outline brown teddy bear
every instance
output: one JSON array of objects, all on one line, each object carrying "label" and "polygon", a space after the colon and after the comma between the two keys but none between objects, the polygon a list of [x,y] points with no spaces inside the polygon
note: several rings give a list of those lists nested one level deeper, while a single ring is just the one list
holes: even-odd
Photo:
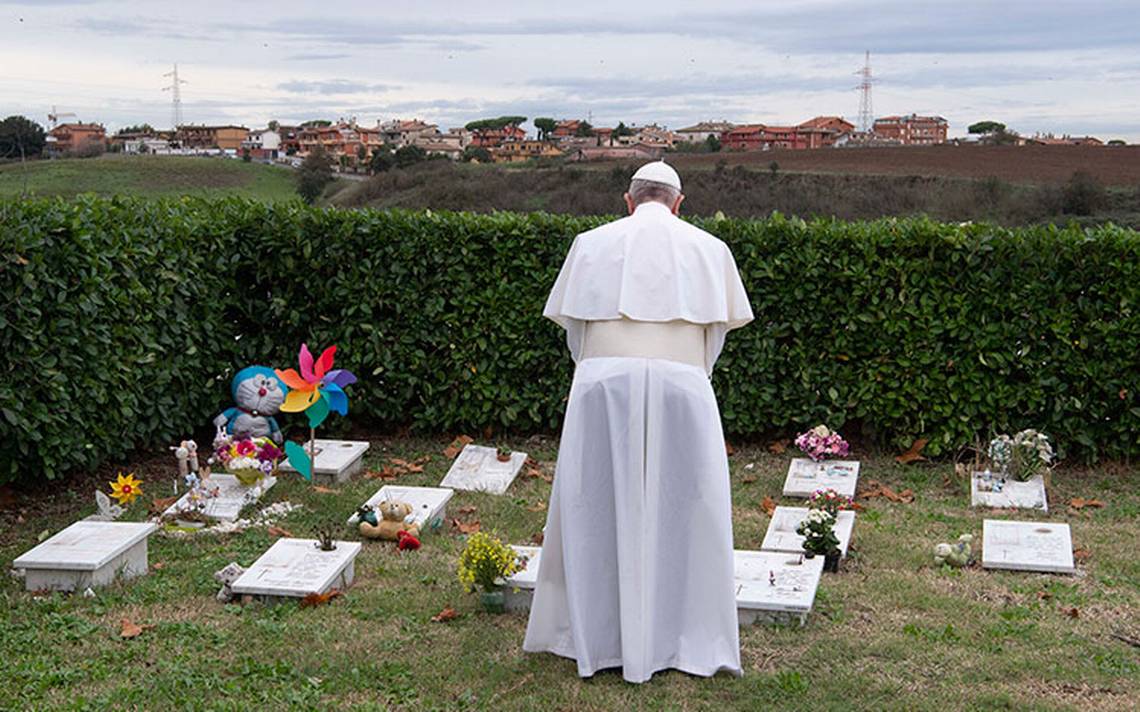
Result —
[{"label": "brown teddy bear", "polygon": [[364,538],[392,541],[398,541],[402,538],[399,533],[405,532],[413,537],[418,537],[418,525],[414,523],[406,523],[405,519],[413,512],[413,507],[406,502],[392,501],[379,502],[377,508],[381,516],[380,521],[374,525],[362,518],[359,525],[359,534]]}]

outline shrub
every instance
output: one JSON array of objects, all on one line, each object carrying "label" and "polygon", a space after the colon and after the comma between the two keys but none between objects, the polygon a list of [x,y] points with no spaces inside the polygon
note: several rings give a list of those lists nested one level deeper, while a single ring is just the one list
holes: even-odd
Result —
[{"label": "shrub", "polygon": [[1085,216],[1093,214],[1103,207],[1107,201],[1107,193],[1102,184],[1094,177],[1086,172],[1076,171],[1065,185],[1062,194],[1062,212],[1066,214]]},{"label": "shrub", "polygon": [[[542,306],[573,236],[608,219],[599,217],[314,209],[296,202],[270,205],[236,199],[143,201],[84,197],[73,201],[0,201],[0,349],[0,479],[59,475],[147,445],[169,444],[207,423],[228,401],[228,378],[242,365],[291,363],[298,343],[338,344],[345,366],[361,377],[352,412],[382,427],[411,425],[421,431],[552,430],[559,426],[573,369],[560,330],[541,317]],[[981,224],[957,226],[916,219],[852,223],[775,217],[763,221],[712,219],[697,222],[731,245],[758,319],[731,336],[713,379],[727,432],[739,438],[774,431],[795,432],[823,421],[846,433],[861,429],[888,446],[908,445],[917,435],[931,438],[926,452],[936,455],[990,434],[1032,427],[1049,432],[1063,457],[1140,455],[1140,360],[1140,235],[1117,227],[1003,229]]]}]

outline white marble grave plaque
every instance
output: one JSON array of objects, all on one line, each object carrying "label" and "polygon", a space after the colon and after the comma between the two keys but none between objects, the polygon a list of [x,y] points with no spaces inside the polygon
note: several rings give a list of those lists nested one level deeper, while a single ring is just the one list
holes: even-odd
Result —
[{"label": "white marble grave plaque", "polygon": [[816,491],[824,489],[834,489],[838,494],[854,498],[860,465],[859,461],[826,460],[815,462],[808,458],[795,458],[790,463],[783,491],[783,496],[807,498]]},{"label": "white marble grave plaque", "polygon": [[147,550],[147,537],[158,528],[156,524],[91,521],[81,521],[72,524],[19,557],[13,563],[13,568],[25,570],[25,584],[27,591],[50,590],[70,591],[108,585],[119,575],[126,579],[147,574],[148,569]]},{"label": "white marble grave plaque", "polygon": [[991,520],[983,521],[983,549],[982,564],[984,568],[1021,570],[1054,573],[1075,573],[1070,526],[1062,523]]},{"label": "white marble grave plaque", "polygon": [[[735,590],[739,621],[743,625],[751,624],[759,618],[772,621],[797,620],[802,623],[811,609],[823,569],[823,557],[804,558],[796,554],[773,552],[735,550],[734,555]],[[541,560],[542,547],[511,545],[515,551],[528,559],[526,567],[506,580],[506,605],[509,610],[525,610],[531,606]]]},{"label": "white marble grave plaque", "polygon": [[337,541],[335,551],[323,551],[318,548],[318,541],[309,539],[283,538],[278,540],[230,586],[235,594],[260,596],[271,599],[280,598],[301,598],[314,593],[325,593],[334,588],[344,591],[352,584],[354,577],[354,561],[362,546],[359,542]]},{"label": "white marble grave plaque", "polygon": [[[807,516],[809,509],[805,507],[792,507],[778,506],[774,510],[760,550],[793,553],[803,553],[804,537],[796,533],[796,528]],[[839,545],[842,556],[846,556],[855,520],[855,511],[843,510],[838,513],[834,530],[839,541]]]},{"label": "white marble grave plaque", "polygon": [[[971,478],[971,506],[975,507],[1039,509],[1043,512],[1048,512],[1046,490],[1043,477],[1039,475],[1023,482],[1010,479],[1001,482],[1000,475],[992,475],[988,478],[984,473],[974,472]],[[1001,491],[993,490],[999,486]]]},{"label": "white marble grave plaque", "polygon": [[527,458],[527,453],[512,452],[508,462],[498,461],[496,448],[467,444],[458,456],[439,486],[472,491],[487,492],[498,495],[504,494],[521,469]]},{"label": "white marble grave plaque", "polygon": [[[446,518],[446,508],[455,491],[445,488],[384,485],[364,503],[376,507],[380,503],[386,501],[396,501],[405,502],[412,506],[414,520],[423,534],[439,528]],[[346,522],[352,527],[360,521],[355,511]]]},{"label": "white marble grave plaque", "polygon": [[[218,488],[218,496],[206,498],[202,514],[210,518],[221,521],[231,522],[238,519],[243,508],[260,500],[261,495],[276,484],[276,478],[272,477],[263,478],[256,486],[250,487],[243,485],[237,477],[229,474],[212,474],[207,481],[207,486]],[[165,511],[163,515],[176,515],[184,510],[189,498],[189,492]]]},{"label": "white marble grave plaque", "polygon": [[738,616],[742,624],[752,623],[761,613],[780,613],[798,619],[802,624],[811,610],[823,570],[824,558],[820,556],[809,558],[796,554],[773,552],[736,550],[734,554],[734,571]]},{"label": "white marble grave plaque", "polygon": [[[364,441],[353,441],[316,439],[314,443],[317,452],[314,458],[313,479],[317,482],[341,483],[350,479],[363,468],[363,454],[369,449],[371,443]],[[281,470],[293,472],[294,468],[286,461],[279,466]],[[309,444],[306,440],[303,444],[307,453]]]},{"label": "white marble grave plaque", "polygon": [[520,546],[512,545],[512,549],[525,561],[525,566],[506,580],[506,609],[511,610],[526,610],[531,606],[534,590],[537,584],[537,578],[542,550],[539,546]]}]

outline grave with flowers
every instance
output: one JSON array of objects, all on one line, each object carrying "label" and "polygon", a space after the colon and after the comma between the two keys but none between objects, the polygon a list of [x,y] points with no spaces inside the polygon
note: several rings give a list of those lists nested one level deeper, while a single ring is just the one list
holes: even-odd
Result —
[{"label": "grave with flowers", "polygon": [[1054,453],[1048,436],[1035,430],[1029,429],[1017,433],[1012,437],[1003,434],[996,437],[990,442],[987,452],[989,464],[984,470],[973,472],[971,478],[971,506],[976,507],[1037,509],[1043,512],[1048,512],[1047,494],[1044,475],[1054,462]]},{"label": "grave with flowers", "polygon": [[793,459],[790,463],[783,490],[784,496],[802,498],[808,497],[818,490],[831,489],[846,497],[854,497],[860,466],[860,461],[829,459],[846,456],[849,452],[849,445],[841,436],[824,425],[820,425],[797,436],[795,444],[807,457]]}]

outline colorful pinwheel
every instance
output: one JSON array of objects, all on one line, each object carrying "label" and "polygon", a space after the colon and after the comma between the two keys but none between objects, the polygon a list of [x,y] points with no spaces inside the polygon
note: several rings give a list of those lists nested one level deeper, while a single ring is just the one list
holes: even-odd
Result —
[{"label": "colorful pinwheel", "polygon": [[333,368],[336,346],[329,346],[315,362],[306,344],[302,344],[299,355],[300,373],[293,369],[275,369],[276,375],[288,386],[289,391],[280,410],[284,412],[306,412],[311,430],[309,454],[297,443],[285,442],[285,448],[290,464],[308,479],[312,478],[312,456],[315,440],[315,429],[324,422],[331,411],[346,415],[348,411],[348,398],[343,389],[358,380],[349,370]]}]

